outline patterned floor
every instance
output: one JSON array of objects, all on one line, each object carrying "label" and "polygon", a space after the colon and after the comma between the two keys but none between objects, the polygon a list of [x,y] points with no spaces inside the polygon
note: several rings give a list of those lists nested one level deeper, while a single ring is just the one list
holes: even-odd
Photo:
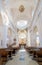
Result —
[{"label": "patterned floor", "polygon": [[6,64],[7,65],[39,65],[36,61],[32,60],[30,56],[29,57],[29,53],[27,53],[25,49],[20,49],[16,55],[17,56],[13,56],[13,59],[8,61]]}]

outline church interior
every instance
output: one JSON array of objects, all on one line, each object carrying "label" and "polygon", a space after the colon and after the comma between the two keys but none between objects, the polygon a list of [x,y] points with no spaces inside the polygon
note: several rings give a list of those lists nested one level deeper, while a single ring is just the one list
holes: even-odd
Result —
[{"label": "church interior", "polygon": [[42,0],[0,0],[0,65],[42,65]]}]

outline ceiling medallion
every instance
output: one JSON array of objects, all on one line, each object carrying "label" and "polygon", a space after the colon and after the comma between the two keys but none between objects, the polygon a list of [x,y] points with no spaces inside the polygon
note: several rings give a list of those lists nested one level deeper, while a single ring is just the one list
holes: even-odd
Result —
[{"label": "ceiling medallion", "polygon": [[19,10],[21,12],[23,12],[25,8],[24,7],[23,5],[20,5]]}]

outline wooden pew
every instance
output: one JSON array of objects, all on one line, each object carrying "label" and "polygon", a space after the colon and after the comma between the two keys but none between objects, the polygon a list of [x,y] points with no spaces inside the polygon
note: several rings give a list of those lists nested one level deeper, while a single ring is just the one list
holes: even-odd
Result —
[{"label": "wooden pew", "polygon": [[42,57],[42,51],[40,50],[36,52],[36,54],[38,57]]},{"label": "wooden pew", "polygon": [[0,56],[0,65],[3,65],[2,58]]},{"label": "wooden pew", "polygon": [[16,42],[14,45],[14,43],[10,45],[8,45],[8,49],[9,48],[13,50],[12,53],[14,56],[19,49],[20,49],[19,45],[16,45]]},{"label": "wooden pew", "polygon": [[26,51],[30,53],[30,55],[33,55],[34,51],[35,48],[36,50],[36,47],[30,47],[26,46],[25,49],[28,50]]},{"label": "wooden pew", "polygon": [[32,59],[37,61],[39,65],[42,65],[42,48],[36,47],[26,47],[26,50],[31,54],[32,53],[33,58]]},{"label": "wooden pew", "polygon": [[8,51],[7,53],[6,48],[1,48],[0,51],[0,62],[1,60],[0,64],[2,64],[2,65],[7,61]]},{"label": "wooden pew", "polygon": [[36,50],[37,61],[41,61],[42,63],[42,48],[38,48],[40,49],[37,51]]},{"label": "wooden pew", "polygon": [[19,46],[15,45],[12,46],[13,52],[14,56],[16,53],[20,48]]},{"label": "wooden pew", "polygon": [[8,52],[8,55],[9,59],[12,59],[12,55],[13,49],[12,48],[8,48],[6,51]]},{"label": "wooden pew", "polygon": [[32,52],[36,54],[34,55],[38,55],[36,56],[40,57],[38,56],[42,57],[42,48],[36,48],[32,50],[35,52]]},{"label": "wooden pew", "polygon": [[0,49],[0,55],[3,56],[7,56],[8,55],[8,51],[7,53],[6,48],[2,49]]},{"label": "wooden pew", "polygon": [[42,48],[38,48],[38,50],[34,50],[34,52],[35,52],[33,56],[35,56],[34,59],[39,63],[37,64],[42,65]]},{"label": "wooden pew", "polygon": [[13,50],[15,53],[17,49],[18,51],[19,47],[20,46],[12,46],[14,47],[10,46],[7,48],[0,48],[0,64],[3,65],[4,62],[6,62],[8,57],[11,58],[12,58],[12,54]]}]

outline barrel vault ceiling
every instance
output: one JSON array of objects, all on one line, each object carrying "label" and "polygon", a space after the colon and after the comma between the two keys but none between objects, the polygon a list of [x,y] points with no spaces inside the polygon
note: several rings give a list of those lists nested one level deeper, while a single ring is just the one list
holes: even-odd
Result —
[{"label": "barrel vault ceiling", "polygon": [[28,25],[28,29],[31,25],[36,12],[38,5],[40,0],[0,0],[0,4],[1,8],[0,6],[0,11],[1,13],[1,9],[2,11],[3,9],[6,14],[9,20],[12,24],[12,25],[16,31],[17,28],[16,26],[17,22],[17,21],[22,20],[26,20],[28,22],[27,25],[28,23],[27,27]]}]

